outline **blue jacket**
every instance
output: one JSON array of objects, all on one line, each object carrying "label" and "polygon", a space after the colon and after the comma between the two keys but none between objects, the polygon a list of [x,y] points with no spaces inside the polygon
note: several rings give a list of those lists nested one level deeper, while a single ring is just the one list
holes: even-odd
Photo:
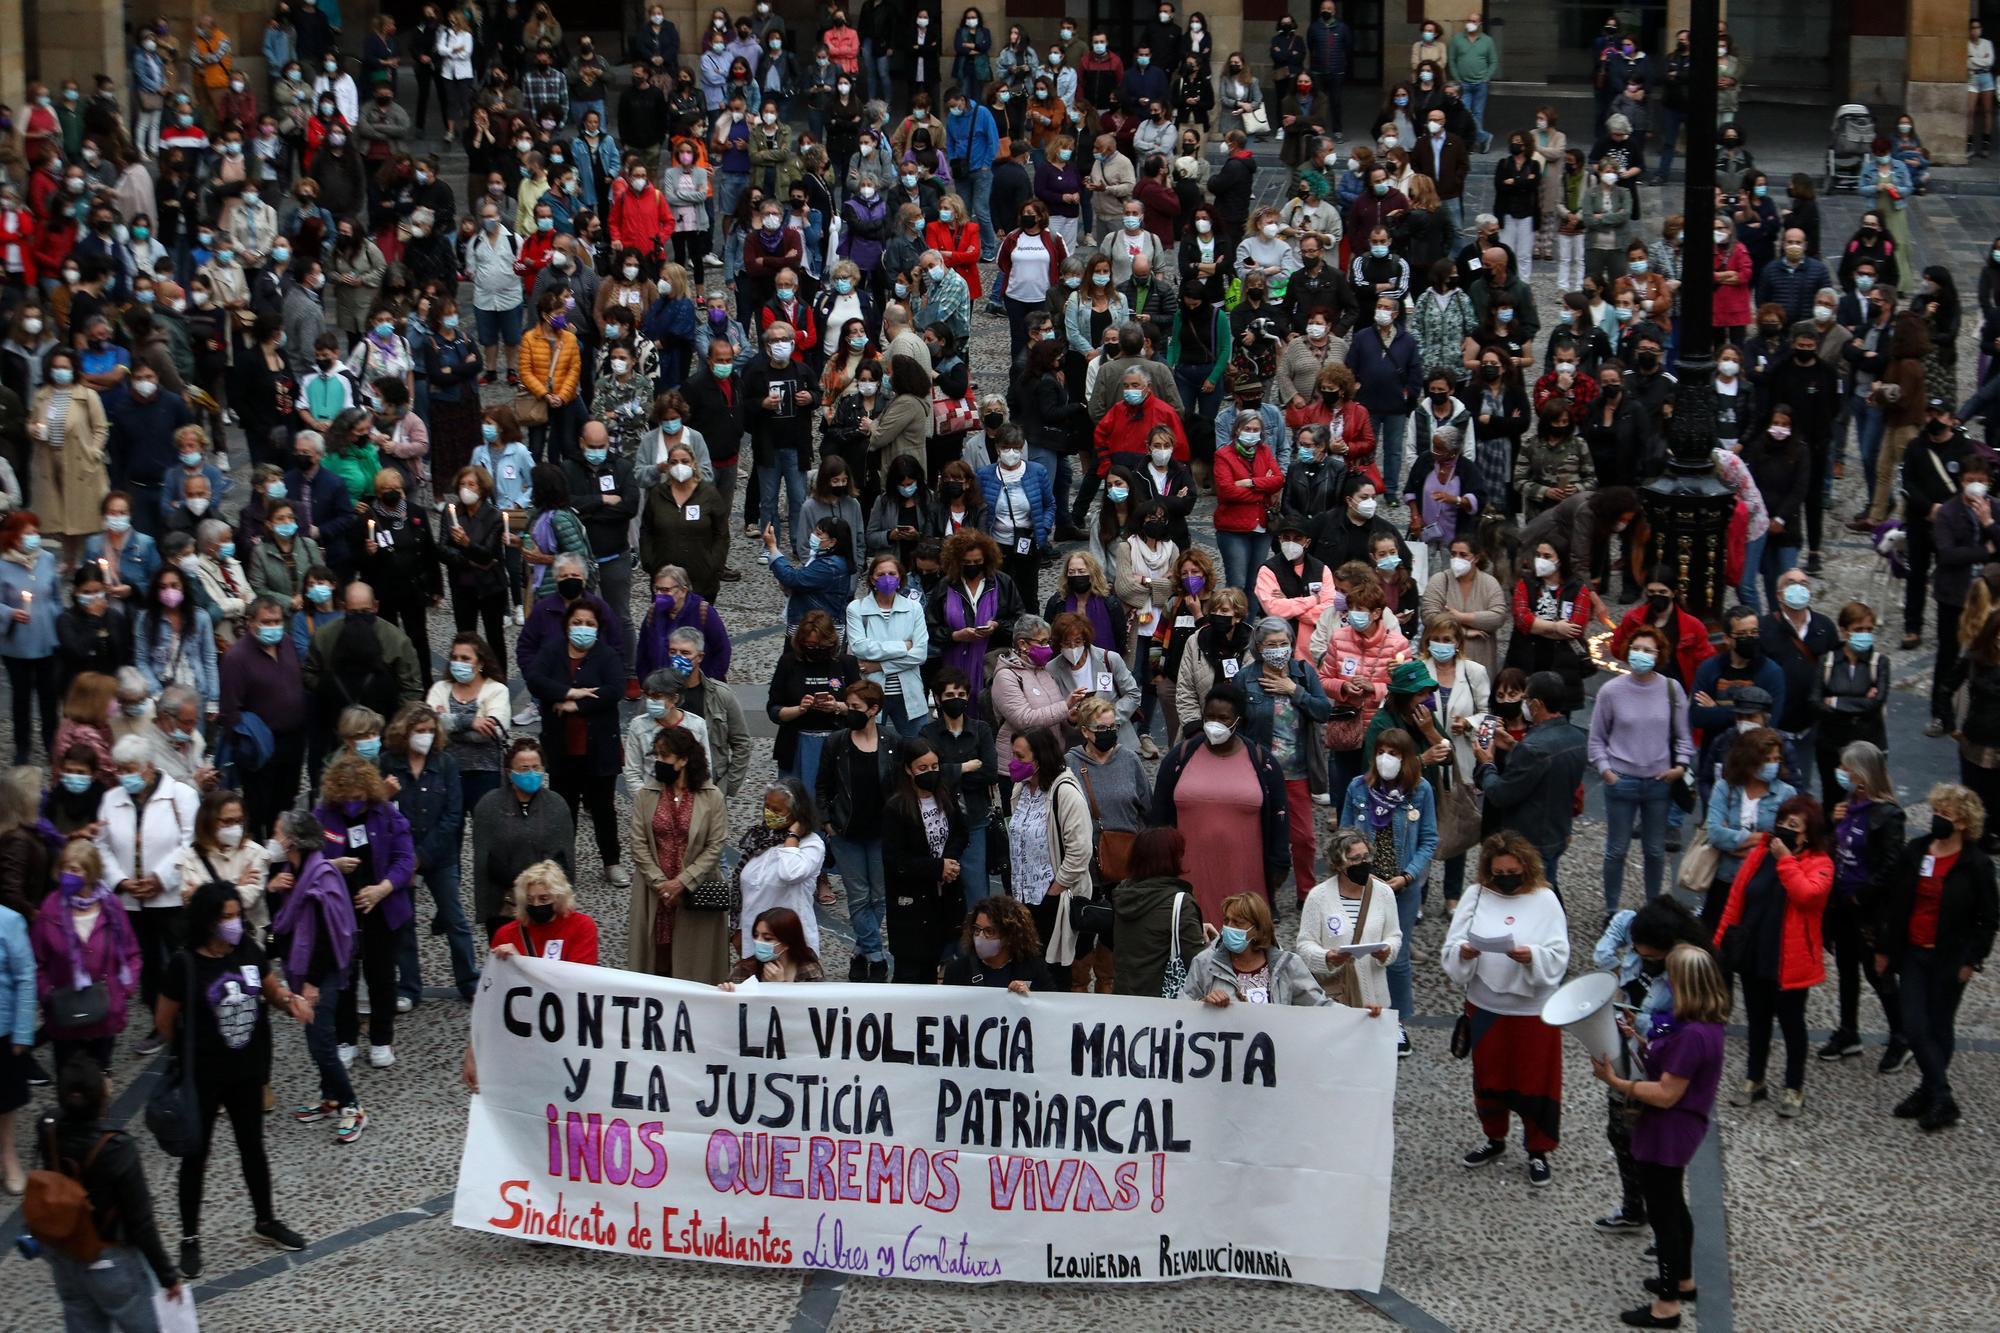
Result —
[{"label": "blue jacket", "polygon": [[[290,621],[290,635],[295,652],[301,662],[309,655],[312,637],[327,625],[339,622],[344,618],[344,612],[336,609],[321,611],[315,610],[315,604],[308,600],[302,610],[292,614]],[[336,606],[337,600],[327,605]]]},{"label": "blue jacket", "polygon": [[[1434,798],[1429,779],[1420,779],[1407,799],[1406,810],[1398,813],[1391,821],[1397,858],[1405,874],[1412,876],[1412,885],[1423,885],[1439,842]],[[1367,835],[1368,776],[1362,775],[1351,780],[1342,803],[1340,825],[1344,828],[1357,828]],[[1415,809],[1420,817],[1413,821],[1406,817],[1407,809]]]},{"label": "blue jacket", "polygon": [[1170,85],[1166,70],[1155,64],[1142,68],[1133,63],[1127,66],[1117,97],[1119,104],[1128,110],[1143,112],[1149,102],[1158,101],[1165,103],[1169,101]]},{"label": "blue jacket", "polygon": [[1422,358],[1416,339],[1400,329],[1386,348],[1371,324],[1356,331],[1349,345],[1346,364],[1354,373],[1358,382],[1356,401],[1372,414],[1385,415],[1411,412],[1415,406],[1422,382]]},{"label": "blue jacket", "polygon": [[[1287,674],[1298,690],[1291,698],[1301,719],[1296,747],[1306,773],[1323,772],[1325,760],[1322,724],[1330,719],[1331,707],[1315,667],[1310,663],[1293,655],[1287,662]],[[1248,703],[1244,733],[1267,753],[1271,752],[1275,720],[1274,699],[1261,684],[1262,670],[1240,672],[1237,681],[1244,689]]]},{"label": "blue jacket", "polygon": [[1835,286],[1824,261],[1808,255],[1794,269],[1781,258],[1772,261],[1763,268],[1756,285],[1755,300],[1758,305],[1775,303],[1783,307],[1788,324],[1810,318],[1816,295],[1821,289]]},{"label": "blue jacket", "polygon": [[287,492],[303,529],[311,536],[311,528],[318,528],[317,540],[329,567],[337,570],[351,568],[355,553],[354,534],[360,523],[345,484],[322,465],[308,483],[297,468],[288,469],[284,477]]},{"label": "blue jacket", "polygon": [[[208,614],[198,607],[190,609],[184,618],[187,626],[179,644],[191,674],[192,686],[205,705],[215,702],[219,694],[219,681],[213,631]],[[167,681],[172,661],[169,652],[170,636],[163,629],[156,643],[153,639],[149,610],[142,609],[134,616],[133,631],[135,665],[143,677],[150,692],[157,695]]]},{"label": "blue jacket", "polygon": [[773,575],[788,594],[785,615],[787,628],[795,627],[810,610],[818,609],[827,612],[836,625],[844,625],[847,604],[850,599],[853,570],[849,560],[841,556],[816,557],[796,565],[782,552],[773,556],[769,567]]},{"label": "blue jacket", "polygon": [[973,99],[966,115],[948,115],[946,127],[946,157],[954,163],[963,160],[970,171],[990,169],[997,157],[999,138],[997,125],[990,110]]},{"label": "blue jacket", "polygon": [[[56,621],[63,608],[61,581],[54,552],[44,545],[32,570],[10,559],[0,559],[0,656],[33,660],[48,659],[57,649]],[[32,594],[32,601],[25,603],[30,619],[16,623],[11,613],[24,607],[24,594]]]},{"label": "blue jacket", "polygon": [[1797,792],[1787,783],[1779,779],[1771,783],[1766,796],[1758,802],[1755,826],[1746,826],[1742,821],[1743,789],[1727,782],[1718,783],[1710,797],[1705,823],[1709,843],[1719,854],[1715,878],[1727,881],[1733,880],[1747,852],[1754,844],[1758,834],[1772,832],[1778,808]]},{"label": "blue jacket", "polygon": [[[1730,664],[1730,654],[1726,650],[1706,660],[1698,668],[1688,695],[1706,694],[1717,701],[1713,707],[1690,706],[1688,726],[1711,735],[1734,726],[1735,715],[1731,699],[1724,694],[1743,682],[1745,671]],[[1786,692],[1784,672],[1769,655],[1764,655],[1748,673],[1749,682],[1770,694],[1772,704],[1768,717],[1777,718],[1785,714]],[[1726,666],[1730,685],[1722,685]]]},{"label": "blue jacket", "polygon": [[[133,588],[137,597],[143,597],[161,566],[161,559],[154,538],[133,529],[126,535],[117,564],[117,576],[121,582]],[[94,563],[104,557],[105,535],[99,532],[86,539],[83,557],[86,563]]]},{"label": "blue jacket", "polygon": [[594,157],[580,131],[571,141],[570,159],[575,168],[581,195],[588,200],[594,201],[601,212],[608,208],[609,199],[599,195],[621,172],[620,152],[613,135],[608,130],[601,135]]},{"label": "blue jacket", "polygon": [[[110,412],[107,445],[110,484],[120,489],[130,484],[157,486],[166,480],[167,473],[179,471],[173,435],[180,427],[193,423],[195,418],[180,394],[160,393],[144,403],[128,393],[116,412]],[[211,468],[212,495],[220,496],[220,474]]]},{"label": "blue jacket", "polygon": [[28,922],[16,911],[0,906],[0,1038],[22,1047],[34,1045],[37,1012],[36,967],[30,943]]},{"label": "blue jacket", "polygon": [[384,775],[396,777],[401,787],[394,802],[410,826],[417,871],[428,876],[443,864],[458,869],[465,814],[460,771],[449,750],[435,751],[428,758],[421,778],[414,777],[406,756],[385,755]]},{"label": "blue jacket", "polygon": [[1312,72],[1337,77],[1344,75],[1349,67],[1352,44],[1351,30],[1343,20],[1337,19],[1330,25],[1316,18],[1307,26],[1305,40]]},{"label": "blue jacket", "polygon": [[[1055,504],[1052,485],[1047,469],[1037,462],[1027,460],[1022,484],[1029,500],[1035,548],[1042,549],[1048,545],[1055,520]],[[1002,500],[1002,488],[996,465],[990,463],[978,471],[977,478],[987,508],[989,531]]]}]

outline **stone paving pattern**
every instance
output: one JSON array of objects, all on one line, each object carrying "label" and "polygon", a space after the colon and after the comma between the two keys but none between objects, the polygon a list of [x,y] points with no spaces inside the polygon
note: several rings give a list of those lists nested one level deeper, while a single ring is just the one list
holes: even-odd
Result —
[{"label": "stone paving pattern", "polygon": [[[1352,1294],[1279,1286],[1226,1294],[1207,1284],[967,1287],[859,1280],[827,1293],[793,1273],[625,1258],[455,1231],[448,1219],[467,1096],[457,1080],[467,1018],[457,999],[432,998],[398,1021],[395,1067],[353,1071],[372,1120],[361,1142],[342,1152],[327,1129],[272,1116],[266,1124],[280,1216],[317,1244],[300,1256],[277,1256],[253,1239],[228,1129],[219,1126],[206,1191],[204,1329],[250,1333],[296,1322],[303,1310],[343,1333],[485,1326],[614,1332],[678,1326],[864,1330],[972,1330],[1027,1320],[1113,1328],[1204,1329],[1241,1320],[1246,1295],[1261,1327],[1335,1332],[1390,1327],[1393,1321]],[[1915,1082],[1915,1070],[1879,1078],[1874,1052],[1836,1067],[1809,1061],[1804,1116],[1781,1121],[1769,1106],[1718,1109],[1734,1325],[1746,1330],[1954,1330],[2000,1326],[2000,1245],[1981,1219],[1996,1160],[1990,1122],[2000,1100],[2000,998],[1984,976],[1965,995],[1954,1076],[1966,1122],[1931,1137],[1887,1113]],[[1449,1058],[1445,1035],[1461,1001],[1436,964],[1446,923],[1436,894],[1416,931],[1417,1053],[1399,1066],[1395,1189],[1386,1282],[1410,1304],[1409,1327],[1534,1331],[1615,1327],[1615,1312],[1640,1300],[1644,1237],[1601,1237],[1589,1224],[1617,1203],[1616,1171],[1603,1137],[1604,1099],[1577,1044],[1565,1043],[1566,1130],[1550,1189],[1529,1189],[1517,1139],[1496,1166],[1467,1173],[1456,1159],[1480,1138],[1470,1098],[1470,1068]],[[739,529],[734,562],[746,577],[724,586],[720,609],[738,636],[731,676],[755,731],[767,738],[762,687],[781,651],[782,598]],[[1948,743],[1921,739],[1924,685],[1929,647],[1899,666],[1890,753],[1906,803],[1956,769]],[[1935,195],[1918,206],[1918,248],[1966,275],[2000,225],[1996,200]],[[1574,973],[1585,969],[1597,930],[1602,827],[1594,798],[1566,859]],[[46,1274],[10,1253],[0,1264],[0,1333],[53,1330],[61,1321]],[[1831,521],[1820,607],[1860,596],[1882,610],[1886,601],[1866,545]],[[622,958],[626,895],[607,884],[588,835],[577,847],[579,904],[598,919],[606,959]],[[316,1081],[295,1024],[277,1022],[274,1084],[281,1109],[313,1096]],[[976,313],[972,353],[976,383],[1004,384],[1004,323]],[[163,1235],[178,1239],[174,1167],[140,1131]],[[774,771],[768,743],[759,743],[747,784],[731,805],[732,828],[746,828]],[[128,1029],[113,1070],[126,1105],[137,1110],[145,1070]],[[846,973],[845,904],[821,910],[829,975]],[[1811,168],[1817,152],[1809,133],[1767,148],[1772,172]],[[1850,231],[1861,201],[1843,195],[1822,202],[1829,248]],[[1326,1150],[1340,1135],[1299,1108],[1311,1141],[1266,1147],[1281,1155]],[[1833,1024],[1832,975],[1808,1006],[1815,1044]],[[450,975],[442,941],[419,930],[426,974],[435,984]],[[1476,158],[1468,217],[1490,197],[1490,157]],[[441,663],[451,634],[448,614],[431,618],[431,649]],[[1553,263],[1537,267],[1537,303],[1554,309]],[[1852,467],[1832,512],[1844,516],[1860,506]],[[1725,1088],[1742,1074],[1741,1032],[1731,1035]],[[1862,1028],[1880,1041],[1881,1017],[1864,989]],[[1637,849],[1627,868],[1625,905],[1640,901]],[[1984,163],[1962,173],[1974,190],[1993,174]],[[1268,152],[1260,174],[1274,191],[1280,171]],[[1529,104],[1496,97],[1495,108],[1531,115]],[[1280,921],[1283,939],[1296,929],[1295,907]]]}]

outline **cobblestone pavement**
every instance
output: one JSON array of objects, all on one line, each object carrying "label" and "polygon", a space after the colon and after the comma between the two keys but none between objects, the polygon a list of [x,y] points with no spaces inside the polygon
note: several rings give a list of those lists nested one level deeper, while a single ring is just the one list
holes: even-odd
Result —
[{"label": "cobblestone pavement", "polygon": [[[396,1066],[354,1074],[372,1122],[362,1142],[342,1154],[323,1132],[275,1116],[266,1124],[281,1216],[316,1243],[301,1255],[274,1257],[256,1242],[224,1129],[211,1165],[204,1241],[208,1271],[197,1287],[205,1329],[252,1333],[296,1322],[302,1310],[341,1333],[504,1325],[560,1330],[751,1327],[809,1330],[956,1330],[1035,1322],[1168,1330],[1208,1328],[1240,1318],[1211,1285],[959,1288],[920,1284],[802,1282],[797,1274],[629,1259],[454,1231],[447,1220],[467,1096],[457,1082],[466,1012],[444,987],[398,1023]],[[1768,1107],[1720,1110],[1718,1128],[1691,1174],[1703,1304],[1685,1326],[1714,1330],[1945,1330],[1989,1326],[2000,1299],[2000,1245],[1976,1220],[1995,1159],[1988,1119],[2000,1104],[2000,1007],[1990,979],[1978,978],[1965,996],[1955,1079],[1968,1119],[1952,1132],[1926,1137],[1887,1111],[1914,1084],[1915,1071],[1878,1077],[1873,1058],[1809,1066],[1804,1116],[1780,1121]],[[1477,1140],[1468,1073],[1444,1048],[1458,999],[1436,964],[1445,925],[1436,896],[1416,932],[1416,1055],[1401,1064],[1387,1291],[1377,1298],[1273,1286],[1253,1293],[1259,1325],[1281,1329],[1569,1330],[1605,1327],[1640,1298],[1644,1239],[1600,1236],[1589,1224],[1617,1203],[1615,1170],[1603,1138],[1604,1101],[1577,1046],[1565,1043],[1566,1133],[1551,1189],[1529,1190],[1517,1147],[1494,1169],[1469,1174],[1456,1158]],[[763,738],[762,689],[781,648],[782,601],[740,532],[734,562],[746,577],[725,587],[720,609],[736,633],[732,681]],[[1906,802],[1956,769],[1946,742],[1921,738],[1929,648],[1898,663],[1890,755]],[[1566,858],[1574,968],[1582,970],[1597,929],[1602,827],[1594,801]],[[9,1250],[0,1264],[0,1330],[47,1331],[60,1323],[47,1275]],[[1817,604],[1889,600],[1863,541],[1829,523],[1832,542]],[[607,885],[588,837],[576,847],[580,904],[599,919],[606,958],[622,958],[625,895]],[[273,1079],[280,1107],[310,1096],[314,1078],[297,1030],[279,1023]],[[128,1034],[116,1056],[117,1114],[135,1123],[156,1064],[136,1057]],[[1003,323],[975,314],[974,378],[989,387],[1005,383]],[[174,1167],[140,1131],[164,1235],[175,1239]],[[844,905],[821,910],[830,974],[844,974],[848,950]],[[744,828],[773,769],[763,742],[731,820]],[[1963,232],[1952,201],[1936,198],[1919,243]],[[1808,1007],[1816,1043],[1831,1025],[1831,979]],[[449,977],[441,940],[419,932],[427,976]],[[1854,200],[1830,204],[1827,235],[1844,235]],[[1859,483],[1839,482],[1834,513],[1858,508]],[[446,618],[432,618],[431,649],[441,663],[450,634]],[[1879,1044],[1881,1015],[1864,997],[1862,1027]],[[1266,1146],[1277,1154],[1309,1152],[1334,1137],[1316,1133],[1311,1143]],[[1741,1077],[1741,1030],[1731,1034],[1728,1078]],[[1637,864],[1628,867],[1624,903],[1640,900]],[[1546,277],[1535,281],[1545,311],[1556,296]],[[18,1230],[17,1214],[0,1220],[0,1242]]]}]

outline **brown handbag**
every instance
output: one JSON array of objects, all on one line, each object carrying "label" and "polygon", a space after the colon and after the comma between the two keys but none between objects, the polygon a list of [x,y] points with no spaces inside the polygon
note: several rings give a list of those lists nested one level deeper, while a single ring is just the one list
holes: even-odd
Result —
[{"label": "brown handbag", "polygon": [[[523,390],[518,391],[512,405],[517,423],[524,427],[534,427],[547,426],[549,419],[549,406],[545,397]],[[560,339],[551,338],[549,382],[553,384],[560,357],[561,345]]]},{"label": "brown handbag", "polygon": [[[1131,851],[1137,835],[1132,832],[1109,830],[1099,828],[1097,852],[1097,864],[1107,884],[1121,882],[1127,877]],[[1102,826],[1089,772],[1090,765],[1087,759],[1081,765],[1081,775],[1093,826]]]}]

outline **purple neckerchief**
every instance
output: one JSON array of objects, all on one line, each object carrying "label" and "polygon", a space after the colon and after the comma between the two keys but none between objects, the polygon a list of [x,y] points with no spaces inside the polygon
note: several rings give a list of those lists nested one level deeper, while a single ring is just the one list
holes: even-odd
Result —
[{"label": "purple neckerchief", "polygon": [[1847,813],[1836,828],[1835,856],[1838,868],[1837,884],[1844,897],[1854,897],[1866,883],[1867,874],[1862,855],[1867,842],[1869,813],[1873,803],[1865,798],[1854,797],[1849,800]]},{"label": "purple neckerchief", "polygon": [[1389,827],[1397,811],[1405,804],[1408,794],[1402,787],[1394,785],[1385,786],[1374,783],[1364,783],[1368,794],[1367,817],[1370,827],[1378,830]]},{"label": "purple neckerchief", "polygon": [[[77,989],[87,988],[91,983],[91,976],[84,954],[84,943],[77,930],[74,919],[75,909],[95,904],[100,907],[98,930],[106,931],[120,943],[133,946],[116,948],[113,956],[129,958],[136,946],[126,914],[115,902],[115,894],[108,884],[100,883],[89,893],[65,899],[64,921],[67,929],[63,932],[72,974],[72,986]],[[121,985],[129,989],[132,979],[129,973],[129,964],[121,964]]]},{"label": "purple neckerchief", "polygon": [[1081,614],[1091,626],[1094,644],[1109,651],[1119,651],[1122,646],[1114,632],[1105,599],[1094,596],[1087,597],[1079,609],[1077,597],[1065,593],[1062,604],[1064,611]]},{"label": "purple neckerchief", "polygon": [[287,895],[273,926],[274,932],[291,937],[286,959],[287,975],[295,987],[320,980],[308,975],[323,922],[329,933],[328,948],[337,971],[344,975],[353,958],[357,926],[345,879],[319,852],[310,854],[295,875],[295,885]]},{"label": "purple neckerchief", "polygon": [[[994,618],[997,605],[997,585],[994,575],[989,570],[976,605],[971,608],[974,618],[967,619],[968,606],[963,584],[955,583],[947,588],[943,598],[946,623],[953,630],[984,623]],[[947,646],[942,656],[942,661],[963,671],[970,683],[969,694],[974,700],[981,696],[985,684],[984,661],[989,641],[975,639],[964,643],[954,641]]]}]

